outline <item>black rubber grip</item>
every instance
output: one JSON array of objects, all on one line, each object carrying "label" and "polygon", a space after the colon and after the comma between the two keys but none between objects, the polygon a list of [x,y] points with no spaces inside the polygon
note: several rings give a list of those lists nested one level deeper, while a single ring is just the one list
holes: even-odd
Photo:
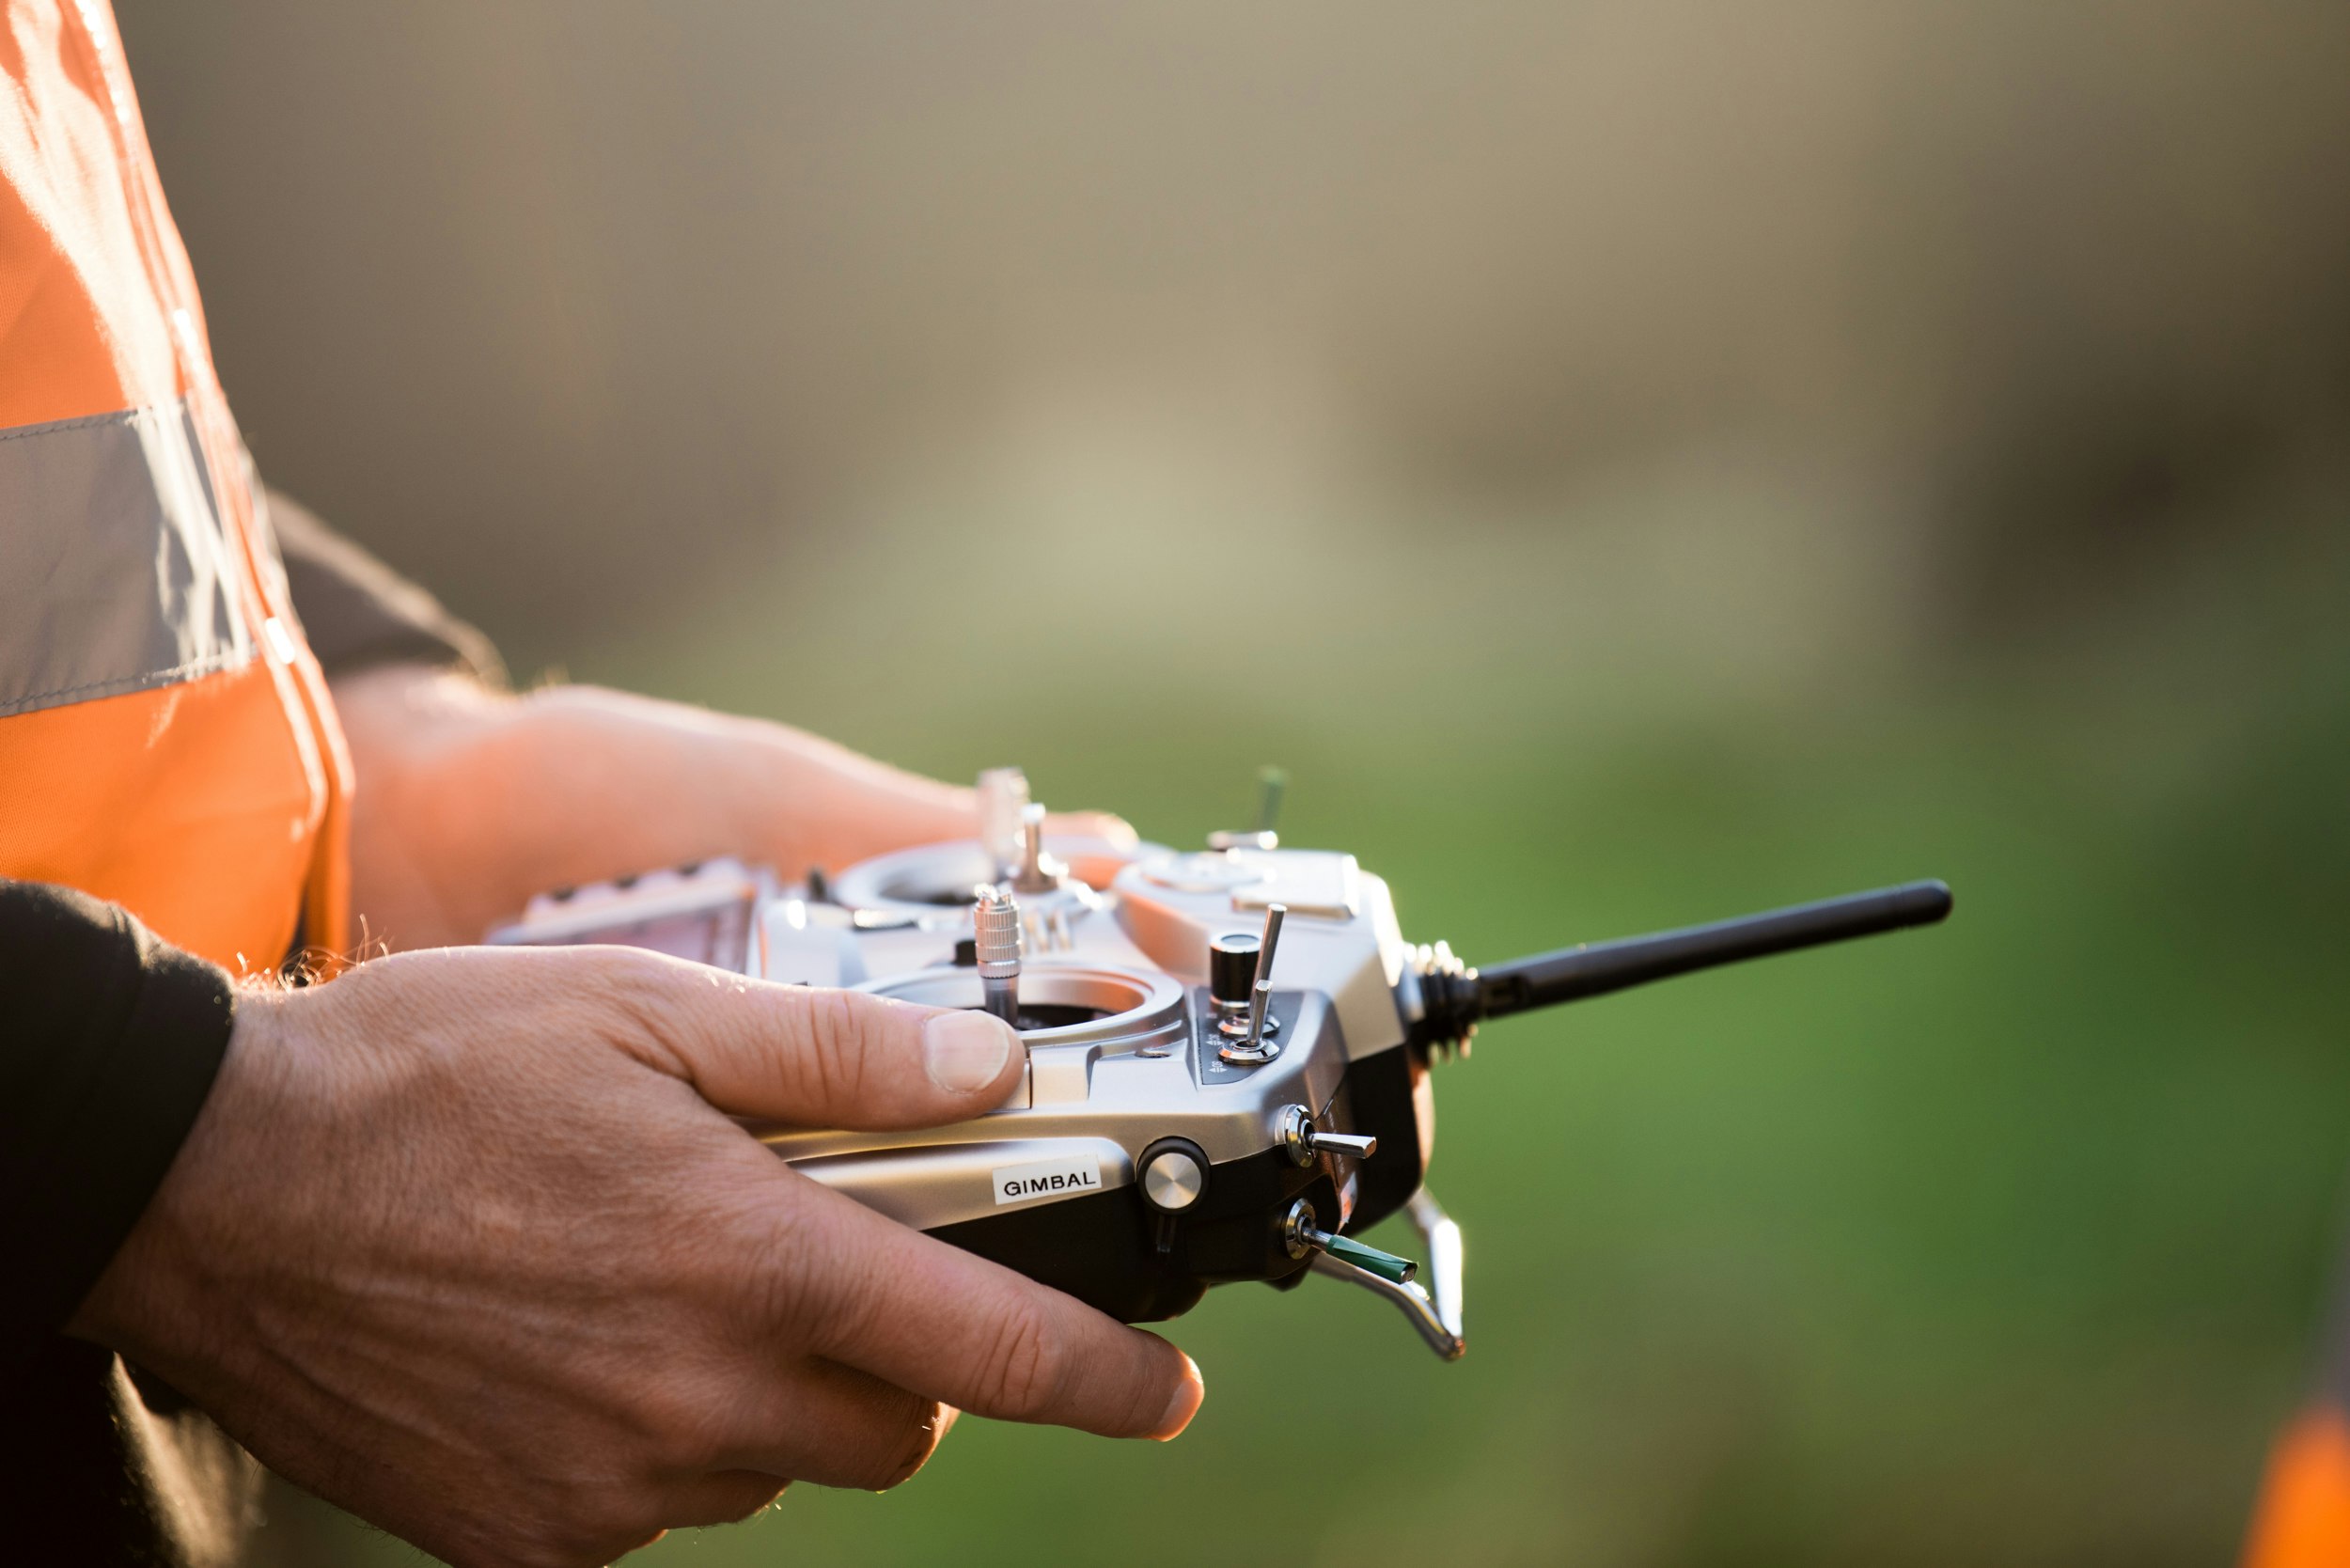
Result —
[{"label": "black rubber grip", "polygon": [[1480,972],[1477,980],[1480,1016],[1490,1018],[1596,996],[1706,968],[1938,921],[1950,915],[1954,902],[1946,883],[1929,880],[1674,931],[1584,946],[1512,961]]}]

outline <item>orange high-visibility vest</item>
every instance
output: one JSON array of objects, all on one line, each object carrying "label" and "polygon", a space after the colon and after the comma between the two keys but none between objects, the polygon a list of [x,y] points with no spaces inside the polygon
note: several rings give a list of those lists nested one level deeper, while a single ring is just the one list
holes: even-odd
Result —
[{"label": "orange high-visibility vest", "polygon": [[297,937],[330,953],[342,950],[347,896],[342,819],[351,771],[323,678],[300,634],[246,453],[215,375],[190,265],[162,195],[108,0],[0,0],[0,876],[64,884],[122,904],[167,940],[234,969],[273,970]]},{"label": "orange high-visibility vest", "polygon": [[2321,1402],[2289,1428],[2274,1448],[2242,1561],[2244,1568],[2338,1568],[2350,1562],[2350,1426],[2329,1402]]}]

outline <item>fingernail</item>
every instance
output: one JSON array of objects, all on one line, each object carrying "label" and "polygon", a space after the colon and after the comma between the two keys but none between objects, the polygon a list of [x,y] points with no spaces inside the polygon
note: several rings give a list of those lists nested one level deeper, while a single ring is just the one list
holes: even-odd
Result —
[{"label": "fingernail", "polygon": [[1169,1441],[1181,1435],[1193,1419],[1204,1400],[1204,1382],[1196,1364],[1188,1356],[1183,1356],[1186,1376],[1179,1386],[1159,1425],[1152,1435],[1156,1441]]},{"label": "fingernail", "polygon": [[1016,1038],[1010,1029],[991,1016],[971,1011],[948,1011],[932,1016],[924,1027],[926,1069],[934,1085],[949,1092],[965,1093],[987,1087],[1002,1073]]}]

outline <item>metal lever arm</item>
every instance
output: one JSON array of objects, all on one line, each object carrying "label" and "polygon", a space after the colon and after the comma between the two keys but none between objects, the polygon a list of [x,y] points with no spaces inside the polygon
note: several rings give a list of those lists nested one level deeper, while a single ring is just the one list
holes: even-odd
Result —
[{"label": "metal lever arm", "polygon": [[1430,1191],[1423,1185],[1407,1203],[1407,1215],[1420,1238],[1427,1263],[1425,1271],[1436,1316],[1446,1330],[1457,1339],[1464,1333],[1465,1247],[1460,1226],[1449,1218]]},{"label": "metal lever arm", "polygon": [[1252,1052],[1261,1050],[1270,1004],[1273,967],[1286,914],[1286,905],[1277,902],[1268,904],[1251,999],[1250,1028],[1246,1046]]},{"label": "metal lever arm", "polygon": [[1302,1167],[1310,1166],[1318,1155],[1326,1154],[1340,1158],[1366,1160],[1376,1152],[1378,1145],[1375,1137],[1320,1131],[1314,1124],[1312,1117],[1302,1105],[1284,1105],[1279,1117],[1279,1137],[1293,1164]]},{"label": "metal lever arm", "polygon": [[1245,1039],[1226,1042],[1217,1052],[1223,1061],[1256,1065],[1268,1061],[1279,1054],[1280,1045],[1266,1039],[1277,1027],[1270,1021],[1273,967],[1287,907],[1276,902],[1267,905],[1265,923],[1260,944],[1249,1000],[1248,1028]]},{"label": "metal lever arm", "polygon": [[1294,1252],[1312,1247],[1311,1271],[1366,1289],[1394,1305],[1442,1359],[1455,1360],[1466,1352],[1463,1329],[1463,1246],[1460,1231],[1423,1186],[1412,1199],[1407,1212],[1428,1252],[1434,1295],[1412,1280],[1417,1271],[1409,1262],[1345,1238],[1325,1233],[1313,1225],[1310,1206],[1301,1201],[1292,1208],[1289,1221]]},{"label": "metal lever arm", "polygon": [[1378,1146],[1375,1137],[1318,1131],[1308,1127],[1301,1136],[1308,1154],[1328,1153],[1338,1157],[1360,1160],[1368,1158],[1376,1153]]},{"label": "metal lever arm", "polygon": [[1389,1254],[1351,1238],[1319,1229],[1311,1201],[1301,1198],[1292,1202],[1282,1223],[1283,1239],[1292,1257],[1304,1259],[1312,1254],[1332,1254],[1350,1264],[1398,1284],[1410,1282],[1419,1267],[1415,1261]]},{"label": "metal lever arm", "polygon": [[1312,1272],[1361,1287],[1392,1303],[1407,1318],[1428,1345],[1444,1360],[1456,1360],[1466,1351],[1464,1339],[1446,1325],[1432,1304],[1428,1293],[1417,1284],[1395,1282],[1345,1262],[1328,1252],[1316,1252],[1309,1264]]},{"label": "metal lever arm", "polygon": [[1319,1251],[1397,1284],[1408,1284],[1415,1278],[1418,1266],[1415,1261],[1389,1254],[1346,1236],[1308,1228],[1303,1231],[1305,1239]]}]

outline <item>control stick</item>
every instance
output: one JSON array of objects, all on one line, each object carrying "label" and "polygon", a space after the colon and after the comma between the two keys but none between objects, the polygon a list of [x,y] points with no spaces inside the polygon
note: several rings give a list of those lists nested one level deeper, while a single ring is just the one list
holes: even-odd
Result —
[{"label": "control stick", "polygon": [[1015,1029],[1019,1028],[1019,991],[1024,934],[1019,905],[1011,894],[983,883],[976,887],[974,951],[982,986],[984,1009]]}]

